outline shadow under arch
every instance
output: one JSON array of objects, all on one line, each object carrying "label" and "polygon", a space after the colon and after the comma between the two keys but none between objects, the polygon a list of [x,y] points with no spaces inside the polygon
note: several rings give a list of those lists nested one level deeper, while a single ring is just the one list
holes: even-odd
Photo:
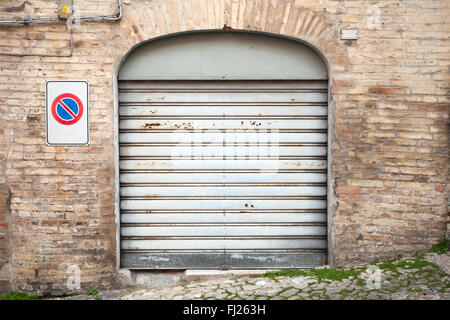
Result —
[{"label": "shadow under arch", "polygon": [[[283,35],[257,31],[237,30],[230,32],[225,32],[221,30],[203,30],[173,33],[143,41],[135,45],[123,56],[116,69],[116,78],[131,80],[134,75],[136,80],[142,79],[203,80],[255,80],[259,79],[312,80],[321,80],[329,78],[330,63],[324,54],[313,45],[301,39]],[[202,72],[196,72],[182,73],[189,71],[182,67],[193,68],[200,67]],[[265,63],[277,56],[280,61],[272,60],[270,65]],[[175,49],[181,50],[184,54],[179,54]],[[146,66],[153,66],[153,69],[146,69]],[[197,61],[195,57],[202,57]]]}]

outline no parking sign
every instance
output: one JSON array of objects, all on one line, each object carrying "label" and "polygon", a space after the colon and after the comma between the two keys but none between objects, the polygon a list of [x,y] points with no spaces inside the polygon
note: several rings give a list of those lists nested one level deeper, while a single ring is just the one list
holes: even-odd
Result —
[{"label": "no parking sign", "polygon": [[46,86],[46,115],[47,137],[47,144],[52,145],[87,145],[89,141],[88,96],[89,87],[87,81],[47,81]]}]

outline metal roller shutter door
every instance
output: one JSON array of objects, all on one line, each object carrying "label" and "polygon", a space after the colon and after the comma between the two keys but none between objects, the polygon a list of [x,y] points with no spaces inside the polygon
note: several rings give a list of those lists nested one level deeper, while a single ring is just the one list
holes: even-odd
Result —
[{"label": "metal roller shutter door", "polygon": [[[326,263],[327,243],[327,85],[327,81],[119,81],[121,232],[121,267],[133,269],[173,269],[286,268],[318,266]],[[250,146],[268,147],[271,139],[279,141],[278,155],[270,154],[251,160]],[[255,132],[259,138],[252,140]]]}]

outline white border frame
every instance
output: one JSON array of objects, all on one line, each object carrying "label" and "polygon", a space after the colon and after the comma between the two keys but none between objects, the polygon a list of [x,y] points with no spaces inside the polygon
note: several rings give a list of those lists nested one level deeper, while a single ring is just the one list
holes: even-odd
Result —
[{"label": "white border frame", "polygon": [[[89,109],[89,82],[86,80],[46,80],[45,87],[45,99],[46,113],[45,117],[46,129],[46,144],[49,146],[88,146],[90,142],[90,132]],[[85,108],[85,110],[87,118],[87,142],[85,143],[49,143],[48,138],[48,83],[50,83],[51,82],[85,82],[87,86],[86,91],[87,89],[87,100]]]}]

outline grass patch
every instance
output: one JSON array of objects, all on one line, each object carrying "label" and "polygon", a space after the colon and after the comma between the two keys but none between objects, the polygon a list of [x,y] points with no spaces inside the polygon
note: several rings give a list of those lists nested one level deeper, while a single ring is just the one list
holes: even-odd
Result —
[{"label": "grass patch", "polygon": [[450,241],[448,238],[444,237],[443,238],[439,240],[439,242],[433,245],[429,252],[441,254],[444,254],[448,252],[450,247]]},{"label": "grass patch", "polygon": [[323,298],[322,297],[322,295],[320,293],[316,292],[314,294],[313,292],[310,296],[310,298],[317,297],[319,299]]},{"label": "grass patch", "polygon": [[440,293],[445,293],[447,288],[448,290],[450,287],[450,282],[446,282],[446,284],[438,290]]},{"label": "grass patch", "polygon": [[362,287],[362,286],[366,285],[366,282],[362,279],[358,278],[357,281],[357,285]]},{"label": "grass patch", "polygon": [[40,300],[43,298],[35,295],[29,295],[25,293],[17,292],[11,292],[1,296],[0,295],[0,300]]},{"label": "grass patch", "polygon": [[90,289],[86,291],[86,295],[91,296],[92,296],[96,299],[94,300],[101,300],[101,297],[98,296],[98,290],[94,289]]},{"label": "grass patch", "polygon": [[[411,286],[411,279],[418,280],[417,276],[429,279],[438,275],[443,277],[445,275],[436,264],[425,260],[424,254],[417,254],[414,258],[407,260],[387,261],[376,264],[387,276],[385,280],[390,281],[394,279],[398,279],[402,274],[406,278],[401,282],[407,286]],[[352,268],[347,269],[319,268],[317,269],[286,269],[271,271],[261,275],[254,275],[253,278],[267,278],[278,281],[277,277],[286,277],[305,276],[315,278],[312,282],[308,283],[307,288],[319,283],[329,283],[333,281],[341,281],[345,279],[351,279],[356,280],[356,286],[363,288],[367,281],[359,277],[365,270],[363,268],[359,269]],[[345,289],[340,292],[341,300],[345,298],[352,292]],[[387,291],[393,293],[398,291],[401,285],[393,290],[386,288]],[[410,270],[409,273],[400,272],[403,270]],[[441,290],[445,291],[449,287],[445,287]],[[311,295],[312,290],[306,291]],[[280,293],[284,291],[283,289]]]},{"label": "grass patch", "polygon": [[[398,277],[401,274],[398,269],[421,269],[427,266],[429,266],[434,269],[438,269],[437,265],[431,262],[426,261],[422,255],[418,255],[412,260],[397,261],[391,262],[393,261],[387,261],[376,265],[383,270],[392,272],[394,277]],[[415,272],[420,272],[419,270]]]},{"label": "grass patch", "polygon": [[340,300],[344,300],[349,294],[353,292],[353,290],[344,289],[337,293],[342,296],[339,297]]},{"label": "grass patch", "polygon": [[319,283],[330,280],[333,281],[341,281],[350,277],[356,278],[364,270],[358,270],[353,268],[349,269],[338,269],[324,268],[322,269],[310,269],[306,270],[300,269],[289,269],[279,270],[267,272],[265,274],[254,276],[257,277],[263,277],[272,279],[283,276],[283,277],[306,276],[317,278]]},{"label": "grass patch", "polygon": [[86,295],[94,296],[98,295],[98,290],[94,289],[90,289],[86,291]]}]

